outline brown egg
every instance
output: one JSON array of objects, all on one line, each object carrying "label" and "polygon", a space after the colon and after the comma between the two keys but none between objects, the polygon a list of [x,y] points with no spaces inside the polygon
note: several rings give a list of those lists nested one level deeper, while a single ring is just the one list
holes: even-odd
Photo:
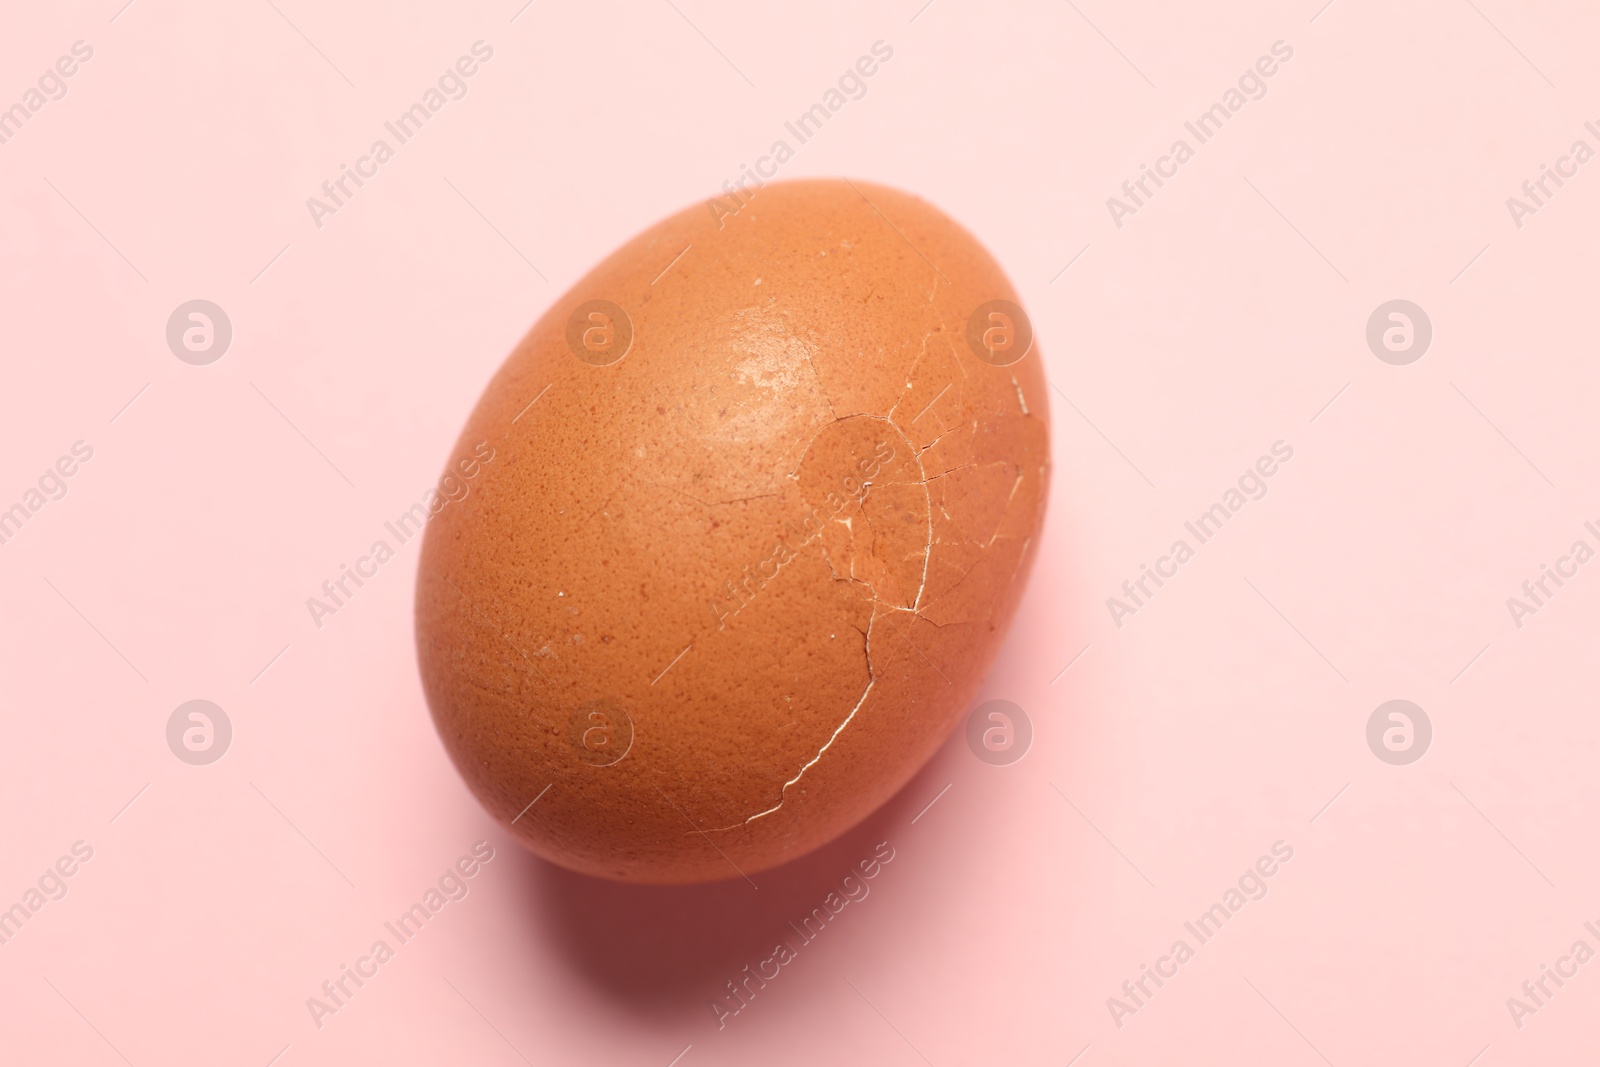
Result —
[{"label": "brown egg", "polygon": [[452,455],[422,550],[416,607],[420,671],[437,728],[455,763],[484,806],[539,856],[581,872],[635,882],[684,883],[750,875],[797,857],[846,831],[907,783],[963,717],[1013,614],[1038,538],[1049,475],[1046,386],[1038,348],[1009,281],[972,235],[919,198],[868,183],[821,179],[768,185],[744,201],[727,198],[685,210],[643,232],[596,267],[538,321],[488,385]]}]

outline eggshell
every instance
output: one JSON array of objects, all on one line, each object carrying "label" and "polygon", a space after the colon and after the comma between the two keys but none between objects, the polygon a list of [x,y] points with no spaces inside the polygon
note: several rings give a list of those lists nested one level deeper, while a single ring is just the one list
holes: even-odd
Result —
[{"label": "eggshell", "polygon": [[646,230],[596,267],[538,321],[488,385],[449,460],[421,555],[415,615],[421,674],[440,737],[479,801],[535,853],[580,872],[637,882],[682,883],[751,875],[801,855],[850,828],[908,782],[963,717],[1008,625],[1037,543],[1049,476],[1046,386],[1038,347],[1005,274],[969,233],[919,198],[861,181],[788,181],[687,209]]}]

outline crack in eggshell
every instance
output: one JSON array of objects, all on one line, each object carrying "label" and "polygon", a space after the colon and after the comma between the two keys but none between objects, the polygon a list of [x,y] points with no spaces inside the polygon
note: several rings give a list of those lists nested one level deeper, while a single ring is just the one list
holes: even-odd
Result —
[{"label": "crack in eggshell", "polygon": [[[1044,493],[1046,390],[1037,354],[1008,369],[989,366],[965,347],[969,309],[1016,293],[970,234],[914,197],[863,185],[871,204],[845,182],[771,183],[748,209],[716,225],[700,207],[650,229],[597,267],[529,333],[485,394],[463,440],[505,439],[507,461],[487,468],[473,522],[453,508],[429,525],[418,580],[419,661],[442,740],[476,794],[513,835],[547,858],[593,874],[643,881],[698,881],[759,871],[823,843],[889,797],[941,743],[994,653],[1036,534]],[[627,708],[636,732],[625,758],[603,768],[575,760],[564,736],[571,709],[603,696]],[[572,307],[594,298],[614,302],[632,318],[634,344],[624,359],[602,368],[574,359],[563,334]],[[501,634],[454,599],[439,575],[450,574],[492,614]],[[553,780],[556,785],[527,817],[515,818]],[[566,611],[581,602],[583,644]],[[537,393],[540,407],[504,433]]]},{"label": "crack in eggshell", "polygon": [[[916,481],[892,480],[867,482],[856,510],[866,525],[874,531],[874,537],[867,542],[865,556],[881,562],[875,524],[868,502],[888,489],[899,487],[913,487],[921,491],[926,535],[919,550],[899,556],[899,562],[916,561],[919,572],[917,588],[906,605],[904,597],[891,601],[879,594],[878,578],[858,576],[856,564],[860,556],[851,516],[833,521],[847,526],[848,572],[841,576],[825,541],[823,545],[823,556],[835,578],[841,578],[864,585],[875,608],[868,624],[866,651],[869,681],[849,711],[820,748],[780,788],[776,803],[736,823],[711,829],[705,832],[721,832],[737,829],[781,810],[790,789],[799,784],[809,770],[818,763],[860,711],[877,680],[871,658],[871,627],[880,620],[880,612],[908,612],[914,620],[923,619],[922,606],[935,539],[932,504],[928,489],[929,479],[921,462],[921,453],[913,448],[907,435],[891,417],[851,416],[881,423],[894,431],[902,445],[911,449],[910,461],[916,464]],[[937,672],[943,674],[910,638],[900,634],[907,644]],[[806,455],[825,431],[819,431],[808,444]],[[938,395],[942,397],[953,383],[947,383]],[[831,428],[836,428],[848,419],[837,419]],[[895,569],[886,566],[883,572],[892,576]],[[928,619],[934,626],[946,625]],[[792,477],[799,479],[798,467]]]},{"label": "crack in eggshell", "polygon": [[872,624],[877,619],[875,615],[869,620],[865,645],[866,650],[865,661],[869,677],[869,681],[848,713],[830,735],[827,741],[780,789],[777,804],[728,826],[711,828],[704,832],[711,833],[738,829],[764,817],[778,812],[784,804],[789,788],[799,783],[809,769],[818,763],[860,710],[870,694],[877,680],[872,661],[871,648]]},{"label": "crack in eggshell", "polygon": [[[940,362],[949,368],[953,355],[943,337],[930,348],[930,344],[942,332],[934,329],[923,337],[923,351],[913,368],[905,391],[886,417],[861,414],[835,417],[833,425],[813,433],[800,462],[826,431],[852,419],[867,419],[887,424],[910,449],[919,477],[912,481],[874,480],[867,485],[854,515],[832,520],[846,527],[845,574],[841,574],[826,538],[821,550],[834,578],[864,585],[874,609],[868,625],[866,652],[869,682],[825,742],[779,789],[778,802],[740,821],[705,832],[733,831],[781,810],[791,788],[797,786],[857,717],[878,679],[871,663],[871,632],[880,612],[909,612],[911,618],[940,628],[969,623],[967,618],[934,618],[923,606],[936,539],[934,510],[952,526],[961,527],[967,535],[958,541],[936,540],[941,544],[964,544],[985,553],[1001,536],[1000,527],[1024,478],[1017,472],[1008,485],[991,477],[968,482],[934,500],[929,485],[942,479],[963,481],[953,476],[980,468],[993,468],[998,475],[1016,467],[1007,461],[966,462],[929,476],[922,462],[922,456],[949,435],[967,430],[969,447],[976,436],[977,420],[962,420],[938,432],[926,445],[917,446],[912,435],[894,421],[894,412],[918,389],[918,368],[926,362]],[[875,536],[867,542],[865,556],[879,560],[875,521],[866,503],[891,488],[907,486],[920,488],[924,500],[926,537],[918,551],[898,557],[900,563],[916,559],[921,569],[917,590],[909,605],[881,597],[876,581],[857,572],[858,540],[852,519],[858,514]],[[913,421],[918,421],[948,396],[959,405],[961,397],[956,378],[945,380]],[[978,568],[973,562],[927,606],[930,611],[944,607],[942,602]],[[1014,375],[1009,376],[1025,416],[1027,409]],[[901,634],[913,651],[938,670],[913,641]],[[1026,544],[1012,568],[1019,567]],[[1004,502],[995,507],[1004,487]]]},{"label": "crack in eggshell", "polygon": [[[705,830],[709,833],[736,829],[781,810],[790,789],[800,783],[809,769],[816,765],[862,708],[878,679],[871,659],[872,627],[879,619],[879,607],[916,612],[927,582],[927,562],[933,543],[931,504],[920,459],[904,432],[890,418],[863,414],[841,417],[813,435],[790,478],[801,486],[803,495],[815,506],[828,505],[828,498],[843,489],[850,493],[849,475],[840,476],[836,486],[830,477],[820,483],[806,460],[826,433],[840,442],[846,455],[860,457],[865,451],[859,444],[849,447],[846,435],[856,436],[862,422],[881,424],[894,432],[899,446],[884,463],[891,463],[905,450],[919,477],[914,481],[878,481],[862,476],[860,496],[852,513],[840,519],[836,514],[822,532],[822,555],[835,579],[859,583],[867,589],[874,611],[869,619],[865,645],[868,682],[843,719],[829,735],[825,743],[779,789],[778,802],[738,822]],[[894,568],[886,567],[865,576],[857,572],[857,562],[882,561],[876,550],[878,541],[869,501],[890,487],[913,487],[921,490],[923,523],[927,533],[919,551],[901,556],[899,562],[916,559],[919,571],[918,584],[909,605],[888,601],[879,595],[878,584],[885,576],[894,577]],[[858,515],[874,535],[860,552],[853,521]],[[840,545],[848,562],[845,574],[841,575],[833,557]],[[831,541],[826,535],[831,525],[843,525],[848,533],[842,540],[836,535]],[[823,459],[824,477],[837,474],[838,466]],[[875,442],[871,456],[882,456],[882,442]]]}]

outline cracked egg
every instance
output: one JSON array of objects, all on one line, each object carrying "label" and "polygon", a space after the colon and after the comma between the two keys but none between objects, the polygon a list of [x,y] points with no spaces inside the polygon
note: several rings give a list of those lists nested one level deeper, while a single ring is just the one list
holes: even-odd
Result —
[{"label": "cracked egg", "polygon": [[493,378],[467,423],[457,453],[485,440],[497,450],[468,495],[436,513],[425,532],[415,608],[423,686],[444,745],[479,801],[535,854],[583,873],[635,882],[686,883],[750,875],[797,857],[846,831],[904,786],[961,720],[1006,631],[1037,543],[1049,476],[1047,399],[1038,347],[1008,279],[971,234],[918,198],[866,182],[792,181],[688,209],[645,231],[600,263],[535,324]]}]

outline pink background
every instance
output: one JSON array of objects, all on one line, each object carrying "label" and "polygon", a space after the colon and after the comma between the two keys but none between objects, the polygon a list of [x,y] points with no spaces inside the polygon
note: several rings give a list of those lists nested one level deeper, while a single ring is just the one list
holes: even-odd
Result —
[{"label": "pink background", "polygon": [[[1519,629],[1505,603],[1600,518],[1592,288],[1600,167],[1591,163],[1518,228],[1504,202],[1600,119],[1593,9],[1499,1],[1178,4],[840,3],[764,11],[712,0],[572,5],[516,0],[436,4],[94,2],[16,6],[0,39],[0,107],[16,101],[79,39],[94,55],[1,151],[0,508],[14,504],[79,439],[95,454],[0,552],[1,908],[81,840],[94,855],[0,952],[0,1058],[9,1063],[294,1065],[344,1063],[803,1064],[1548,1064],[1593,1059],[1600,965],[1592,961],[1518,1028],[1505,1001],[1600,922],[1594,693],[1600,564],[1588,564]],[[1033,318],[1053,385],[1055,481],[1043,549],[1015,626],[982,695],[1023,706],[1036,736],[1021,763],[987,766],[956,736],[897,799],[833,847],[757,879],[668,891],[592,883],[524,855],[476,806],[443,753],[420,695],[411,636],[415,542],[319,631],[304,602],[431,486],[473,401],[518,336],[592,264],[660,217],[716,193],[880,39],[895,54],[782,173],[866,178],[920,193],[977,233],[1011,274]],[[480,839],[496,858],[320,1030],[304,1003]],[[337,215],[314,227],[304,203],[480,38],[495,56]],[[881,840],[896,851],[869,891],[720,1031],[707,1006]],[[1280,439],[1295,456],[1137,615],[1115,625],[1104,603]],[[1105,202],[1281,39],[1294,56],[1138,213],[1114,225]],[[1135,1014],[1114,1023],[1107,1002],[1280,839],[1295,858]],[[232,348],[209,367],[180,363],[163,338],[171,310],[193,297],[216,301],[233,321]],[[1372,709],[1395,697],[1416,701],[1433,721],[1432,748],[1409,767],[1380,762],[1364,739]],[[224,707],[235,736],[220,762],[190,767],[166,747],[168,715],[195,697]],[[1395,297],[1426,309],[1435,338],[1419,362],[1389,366],[1366,347],[1367,316]]]}]

